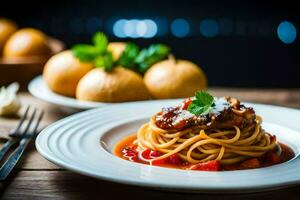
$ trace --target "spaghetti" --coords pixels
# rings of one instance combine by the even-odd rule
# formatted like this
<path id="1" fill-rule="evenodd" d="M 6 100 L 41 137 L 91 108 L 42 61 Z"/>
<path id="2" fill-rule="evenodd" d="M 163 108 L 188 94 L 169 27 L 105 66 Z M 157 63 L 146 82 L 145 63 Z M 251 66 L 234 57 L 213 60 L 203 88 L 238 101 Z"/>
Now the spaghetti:
<path id="1" fill-rule="evenodd" d="M 200 127 L 195 126 L 181 131 L 171 130 L 165 130 L 158 127 L 157 126 L 153 117 L 149 123 L 143 125 L 139 130 L 137 134 L 137 141 L 138 147 L 144 150 L 149 148 L 164 153 L 163 155 L 152 160 L 157 160 L 166 158 L 174 154 L 178 154 L 182 159 L 190 163 L 195 163 L 206 162 L 212 160 L 218 160 L 223 164 L 232 164 L 240 162 L 249 158 L 250 157 L 260 157 L 268 151 L 275 148 L 277 145 L 275 138 L 264 131 L 261 127 L 261 117 L 257 116 L 255 120 L 255 124 L 242 130 L 237 126 L 227 129 L 203 129 Z"/>
<path id="2" fill-rule="evenodd" d="M 129 157 L 134 154 L 137 158 L 129 160 L 138 161 L 148 164 L 159 165 L 165 164 L 168 162 L 172 164 L 180 164 L 181 168 L 188 169 L 211 170 L 229 169 L 236 165 L 235 169 L 243 169 L 236 166 L 245 166 L 242 168 L 254 168 L 279 163 L 292 157 L 291 149 L 289 156 L 285 158 L 281 158 L 283 150 L 287 150 L 286 146 L 281 145 L 277 142 L 276 137 L 268 133 L 261 127 L 262 119 L 260 116 L 256 115 L 253 109 L 240 104 L 236 98 L 224 98 L 214 99 L 214 107 L 208 112 L 203 115 L 195 115 L 187 110 L 188 105 L 193 101 L 189 98 L 182 104 L 175 107 L 165 108 L 160 112 L 151 117 L 149 122 L 142 125 L 138 131 L 136 136 L 132 141 L 131 146 L 127 144 L 123 150 L 123 157 Z"/>

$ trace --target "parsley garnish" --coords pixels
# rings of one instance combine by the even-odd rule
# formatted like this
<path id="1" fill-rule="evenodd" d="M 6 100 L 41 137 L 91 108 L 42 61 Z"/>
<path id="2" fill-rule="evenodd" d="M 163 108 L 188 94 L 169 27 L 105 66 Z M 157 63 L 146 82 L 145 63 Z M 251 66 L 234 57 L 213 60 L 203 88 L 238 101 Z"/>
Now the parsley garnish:
<path id="1" fill-rule="evenodd" d="M 107 49 L 108 44 L 108 40 L 104 33 L 98 32 L 92 37 L 93 45 L 85 44 L 80 44 L 74 45 L 71 49 L 73 53 L 80 61 L 85 62 L 90 62 L 94 63 L 96 67 L 100 67 L 105 69 L 103 70 L 110 71 L 113 67 L 113 59 L 111 53 Z"/>
<path id="2" fill-rule="evenodd" d="M 98 52 L 101 54 L 105 53 L 107 50 L 108 44 L 108 40 L 105 34 L 100 32 L 96 32 L 98 33 L 95 33 L 92 39 L 94 45 Z"/>
<path id="3" fill-rule="evenodd" d="M 89 62 L 93 61 L 98 54 L 97 50 L 94 46 L 86 44 L 77 44 L 73 46 L 71 50 L 72 50 L 73 53 L 80 61 L 85 62 Z"/>
<path id="4" fill-rule="evenodd" d="M 96 67 L 104 67 L 105 70 L 108 71 L 112 70 L 114 62 L 113 64 L 113 57 L 111 52 L 108 52 L 103 55 L 97 57 L 94 61 Z"/>
<path id="5" fill-rule="evenodd" d="M 204 91 L 197 91 L 195 94 L 195 100 L 193 100 L 191 104 L 188 107 L 188 111 L 194 114 L 199 116 L 200 115 L 205 115 L 209 113 L 211 109 L 215 106 L 214 101 L 214 100 L 213 96 L 208 93 Z"/>
<path id="6" fill-rule="evenodd" d="M 108 44 L 108 40 L 105 34 L 100 32 L 97 32 L 92 39 L 93 44 L 80 44 L 74 45 L 71 49 L 73 53 L 80 61 L 85 62 L 89 62 L 94 63 L 95 67 L 100 67 L 107 71 L 111 70 L 118 65 L 123 66 L 121 67 L 129 68 L 143 74 L 150 66 L 154 64 L 167 57 L 171 49 L 167 46 L 162 44 L 155 44 L 151 45 L 147 48 L 141 50 L 136 44 L 129 42 L 124 50 L 118 60 L 114 62 L 111 52 L 107 51 Z"/>
<path id="7" fill-rule="evenodd" d="M 135 60 L 137 56 L 138 56 L 140 51 L 138 46 L 136 44 L 132 43 L 127 43 L 127 44 L 124 51 L 122 53 L 118 61 L 118 64 L 126 68 L 134 68 L 136 65 Z"/>
<path id="8" fill-rule="evenodd" d="M 154 64 L 167 57 L 170 51 L 170 48 L 165 45 L 161 44 L 155 44 L 151 45 L 147 48 L 145 48 L 140 51 L 138 46 L 133 43 L 127 43 L 127 45 L 124 51 L 121 55 L 118 62 L 121 66 L 128 68 L 134 69 L 140 73 L 145 73 L 148 68 Z"/>
<path id="9" fill-rule="evenodd" d="M 151 45 L 147 48 L 142 49 L 135 61 L 138 65 L 138 71 L 141 73 L 145 73 L 148 68 L 159 61 L 167 57 L 170 51 L 170 48 L 167 46 L 163 44 L 155 44 Z"/>

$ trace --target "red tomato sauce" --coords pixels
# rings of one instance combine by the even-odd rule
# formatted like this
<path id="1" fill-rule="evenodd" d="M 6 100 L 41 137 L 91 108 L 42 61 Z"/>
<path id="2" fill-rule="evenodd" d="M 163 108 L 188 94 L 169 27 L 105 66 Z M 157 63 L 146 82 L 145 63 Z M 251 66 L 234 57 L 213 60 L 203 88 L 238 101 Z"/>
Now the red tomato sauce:
<path id="1" fill-rule="evenodd" d="M 240 163 L 232 165 L 226 165 L 222 166 L 219 161 L 209 161 L 205 163 L 193 164 L 187 162 L 183 160 L 176 154 L 174 154 L 167 158 L 153 161 L 151 165 L 172 168 L 189 170 L 212 171 L 222 171 L 237 170 L 252 169 L 270 166 L 282 163 L 292 159 L 295 155 L 291 148 L 284 144 L 280 143 L 279 144 L 282 150 L 282 152 L 280 156 L 271 150 L 259 158 L 251 158 L 244 161 Z M 116 145 L 113 153 L 117 156 L 123 159 L 134 162 L 146 164 L 151 164 L 143 160 L 142 160 L 138 154 L 137 150 L 137 145 L 133 143 L 136 138 L 136 134 L 127 137 L 123 139 L 118 143 Z M 143 158 L 148 159 L 152 159 L 161 156 L 162 154 L 161 152 L 150 150 L 152 149 L 145 149 L 141 154 Z"/>

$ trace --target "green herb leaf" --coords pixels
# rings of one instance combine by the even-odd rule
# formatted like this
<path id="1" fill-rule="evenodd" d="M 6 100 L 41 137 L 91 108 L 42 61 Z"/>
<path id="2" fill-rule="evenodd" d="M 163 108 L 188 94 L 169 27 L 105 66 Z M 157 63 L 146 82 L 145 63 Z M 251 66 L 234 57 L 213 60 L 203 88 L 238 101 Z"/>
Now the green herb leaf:
<path id="1" fill-rule="evenodd" d="M 211 107 L 209 106 L 202 106 L 200 105 L 196 102 L 192 102 L 189 106 L 188 108 L 189 112 L 190 112 L 196 115 L 204 115 L 208 113 L 210 111 Z"/>
<path id="2" fill-rule="evenodd" d="M 136 66 L 135 60 L 139 53 L 139 48 L 136 44 L 132 43 L 127 43 L 125 50 L 123 52 L 120 57 L 118 61 L 118 64 L 126 68 L 132 68 Z"/>
<path id="3" fill-rule="evenodd" d="M 213 96 L 208 93 L 204 91 L 197 91 L 195 94 L 195 100 L 193 100 L 191 104 L 188 107 L 188 111 L 196 115 L 204 115 L 208 114 L 213 107 L 214 105 L 214 100 Z"/>
<path id="4" fill-rule="evenodd" d="M 108 44 L 108 40 L 105 34 L 101 32 L 96 32 L 98 33 L 95 33 L 92 40 L 94 45 L 97 50 L 99 54 L 105 53 L 105 52 L 107 49 Z"/>
<path id="5" fill-rule="evenodd" d="M 100 67 L 105 69 L 104 70 L 108 71 L 112 70 L 114 64 L 113 60 L 112 53 L 107 50 L 108 42 L 108 40 L 104 33 L 98 32 L 93 36 L 92 40 L 94 45 L 84 44 L 80 44 L 74 45 L 71 49 L 75 57 L 77 57 L 80 61 L 85 62 L 89 62 L 94 63 L 96 67 Z"/>
<path id="6" fill-rule="evenodd" d="M 94 62 L 95 62 L 95 66 L 100 68 L 104 68 L 105 71 L 109 71 L 112 70 L 113 66 L 114 62 L 113 64 L 113 60 L 112 53 L 110 52 L 108 52 L 105 54 L 97 57 Z"/>
<path id="7" fill-rule="evenodd" d="M 84 62 L 90 62 L 94 60 L 98 53 L 96 48 L 94 46 L 86 44 L 77 44 L 72 47 L 71 50 L 75 56 L 76 57 L 81 61 Z"/>
<path id="8" fill-rule="evenodd" d="M 162 44 L 153 44 L 148 48 L 141 51 L 135 60 L 135 62 L 139 64 L 138 71 L 142 73 L 143 73 L 152 65 L 165 58 L 169 54 L 170 50 L 171 49 L 167 46 Z"/>
<path id="9" fill-rule="evenodd" d="M 130 68 L 140 72 L 140 73 L 144 73 L 150 66 L 163 59 L 169 54 L 170 50 L 168 46 L 161 44 L 155 44 L 148 47 L 140 51 L 138 46 L 133 43 L 128 43 L 124 51 L 121 55 L 117 62 L 113 61 L 111 52 L 107 51 L 108 44 L 108 40 L 105 34 L 100 32 L 96 32 L 92 39 L 93 45 L 85 44 L 79 44 L 72 47 L 71 49 L 75 57 L 77 57 L 80 61 L 85 62 L 89 62 L 94 63 L 96 67 L 102 67 L 107 71 L 111 69 L 118 64 L 126 68 Z"/>
<path id="10" fill-rule="evenodd" d="M 197 102 L 199 102 L 201 106 L 205 106 L 207 105 L 211 106 L 212 105 L 214 100 L 213 96 L 208 93 L 204 91 L 197 91 L 195 94 L 195 95 Z"/>

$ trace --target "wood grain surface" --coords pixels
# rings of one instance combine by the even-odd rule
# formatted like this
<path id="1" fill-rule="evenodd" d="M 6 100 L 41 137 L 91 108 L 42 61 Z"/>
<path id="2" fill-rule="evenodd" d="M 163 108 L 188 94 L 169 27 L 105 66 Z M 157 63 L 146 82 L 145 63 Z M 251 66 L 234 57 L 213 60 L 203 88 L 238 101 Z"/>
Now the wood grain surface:
<path id="1" fill-rule="evenodd" d="M 246 199 L 283 200 L 283 198 L 294 199 L 300 199 L 300 186 L 296 186 L 289 188 L 267 192 L 243 194 L 192 194 L 160 191 L 146 188 L 124 185 L 98 180 L 71 172 L 63 169 L 51 163 L 42 157 L 35 149 L 34 144 L 31 144 L 13 172 L 8 180 L 2 184 L 0 199 L 68 199 L 72 200 L 83 199 L 137 199 L 141 200 L 152 199 L 181 199 L 200 199 L 231 200 Z M 285 89 L 262 89 L 264 90 L 250 89 L 220 88 L 212 88 L 210 91 L 217 96 L 234 96 L 244 101 L 286 106 L 300 109 L 300 89 L 289 90 Z M 55 106 L 39 100 L 31 96 L 27 93 L 21 93 L 20 96 L 23 105 L 32 105 L 44 109 L 46 114 L 41 125 L 44 127 L 70 114 L 65 112 L 59 106 Z M 15 126 L 19 117 L 9 118 L 0 118 L 0 134 L 1 138 L 7 138 L 7 131 Z M 4 140 L 0 140 L 2 146 Z"/>

